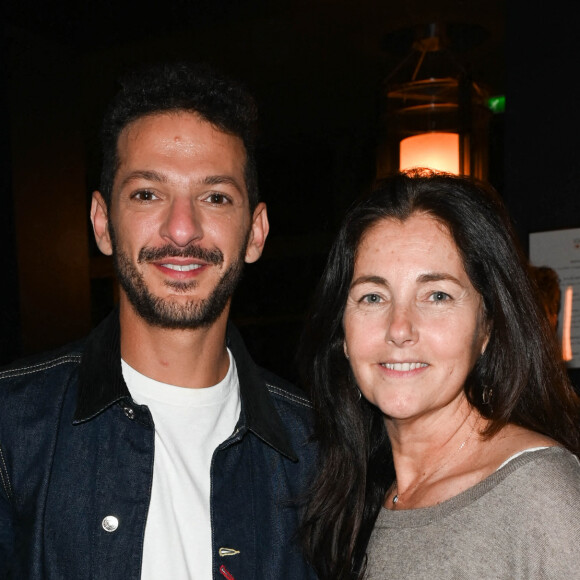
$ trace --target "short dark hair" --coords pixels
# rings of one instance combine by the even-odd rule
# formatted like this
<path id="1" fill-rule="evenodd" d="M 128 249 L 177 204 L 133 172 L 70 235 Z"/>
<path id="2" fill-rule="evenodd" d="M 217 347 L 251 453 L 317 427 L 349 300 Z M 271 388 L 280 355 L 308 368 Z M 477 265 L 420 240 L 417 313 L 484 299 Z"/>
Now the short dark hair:
<path id="1" fill-rule="evenodd" d="M 148 115 L 182 111 L 195 113 L 221 131 L 241 138 L 246 149 L 245 178 L 251 212 L 259 202 L 255 150 L 255 144 L 257 132 L 257 109 L 254 99 L 241 84 L 222 75 L 208 65 L 180 62 L 149 65 L 132 70 L 122 78 L 120 89 L 111 102 L 105 114 L 101 132 L 102 151 L 103 155 L 100 190 L 106 203 L 110 203 L 114 179 L 119 164 L 118 140 L 121 133 L 131 122 Z"/>
<path id="2" fill-rule="evenodd" d="M 482 298 L 490 340 L 466 381 L 465 390 L 469 403 L 491 422 L 486 433 L 491 435 L 510 422 L 550 436 L 577 454 L 580 449 L 580 404 L 563 367 L 546 318 L 535 296 L 527 270 L 527 264 L 501 199 L 490 187 L 465 178 L 420 170 L 396 175 L 378 182 L 372 192 L 349 210 L 332 248 L 306 324 L 299 355 L 302 379 L 310 391 L 316 412 L 316 436 L 320 446 L 320 466 L 305 515 L 302 534 L 306 553 L 321 578 L 357 578 L 364 564 L 365 548 L 386 491 L 394 477 L 391 452 L 381 411 L 365 400 L 359 401 L 359 392 L 343 350 L 344 334 L 342 322 L 359 245 L 365 233 L 376 223 L 385 219 L 404 221 L 417 213 L 431 216 L 447 228 L 458 249 L 470 281 Z M 483 392 L 486 387 L 494 392 L 490 403 L 484 402 Z"/>

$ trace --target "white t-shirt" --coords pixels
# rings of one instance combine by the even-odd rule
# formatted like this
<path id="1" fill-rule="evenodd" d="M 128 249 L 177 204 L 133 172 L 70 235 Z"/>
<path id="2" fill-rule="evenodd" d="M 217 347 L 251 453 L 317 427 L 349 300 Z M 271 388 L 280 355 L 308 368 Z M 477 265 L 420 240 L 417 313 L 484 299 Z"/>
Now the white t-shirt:
<path id="1" fill-rule="evenodd" d="M 229 350 L 230 366 L 225 378 L 215 386 L 199 389 L 178 387 L 158 382 L 141 374 L 122 361 L 123 376 L 134 401 L 149 408 L 155 424 L 155 448 L 152 492 L 145 532 L 142 573 L 141 578 L 146 580 L 173 579 L 210 580 L 212 576 L 212 560 L 210 502 L 210 467 L 214 450 L 233 433 L 240 414 L 239 382 L 234 360 Z"/>

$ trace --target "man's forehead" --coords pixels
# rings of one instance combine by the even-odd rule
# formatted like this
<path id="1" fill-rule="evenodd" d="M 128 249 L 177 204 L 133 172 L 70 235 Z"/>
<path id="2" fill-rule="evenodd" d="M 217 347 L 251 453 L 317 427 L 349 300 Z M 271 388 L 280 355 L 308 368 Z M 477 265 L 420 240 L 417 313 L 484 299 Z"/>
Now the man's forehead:
<path id="1" fill-rule="evenodd" d="M 171 119 L 185 123 L 189 121 L 193 121 L 203 127 L 208 127 L 217 133 L 238 141 L 245 148 L 243 140 L 240 136 L 225 130 L 207 119 L 195 110 L 175 109 L 177 110 L 157 111 L 143 114 L 130 121 L 120 130 L 117 142 L 118 147 L 122 139 L 138 139 L 139 133 L 146 131 L 156 126 L 165 119 Z"/>
<path id="2" fill-rule="evenodd" d="M 189 147 L 193 153 L 198 146 L 197 140 L 208 142 L 217 147 L 221 147 L 240 161 L 243 171 L 247 162 L 247 151 L 241 137 L 221 129 L 194 111 L 172 110 L 145 114 L 133 120 L 124 127 L 118 136 L 116 150 L 117 165 L 115 174 L 128 155 L 142 150 L 146 146 L 157 146 L 164 142 L 170 147 L 178 144 L 183 148 Z"/>

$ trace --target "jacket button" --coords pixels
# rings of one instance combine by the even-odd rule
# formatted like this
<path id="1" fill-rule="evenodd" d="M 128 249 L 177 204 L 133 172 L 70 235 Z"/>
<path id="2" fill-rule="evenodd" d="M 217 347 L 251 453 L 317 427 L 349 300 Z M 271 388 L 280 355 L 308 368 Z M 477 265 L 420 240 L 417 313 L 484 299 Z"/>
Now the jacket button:
<path id="1" fill-rule="evenodd" d="M 112 532 L 116 531 L 119 525 L 119 521 L 117 517 L 110 515 L 105 517 L 102 521 L 102 525 L 103 529 L 107 532 Z"/>
<path id="2" fill-rule="evenodd" d="M 130 407 L 128 406 L 124 406 L 126 407 L 123 407 L 124 414 L 131 420 L 133 420 L 135 417 L 135 411 Z"/>

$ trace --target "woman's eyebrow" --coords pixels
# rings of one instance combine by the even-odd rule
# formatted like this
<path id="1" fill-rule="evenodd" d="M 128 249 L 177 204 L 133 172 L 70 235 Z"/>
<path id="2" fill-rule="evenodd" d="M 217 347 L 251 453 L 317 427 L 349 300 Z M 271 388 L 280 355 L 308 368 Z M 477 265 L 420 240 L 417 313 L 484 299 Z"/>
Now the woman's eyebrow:
<path id="1" fill-rule="evenodd" d="M 351 288 L 357 285 L 368 283 L 370 283 L 384 286 L 388 286 L 388 282 L 382 277 L 374 275 L 364 275 L 366 276 L 361 276 L 355 280 L 351 284 Z"/>
<path id="2" fill-rule="evenodd" d="M 455 277 L 450 274 L 446 273 L 434 272 L 424 274 L 420 275 L 416 280 L 420 283 L 426 283 L 440 281 L 450 281 L 461 286 L 462 286 L 461 282 Z"/>

